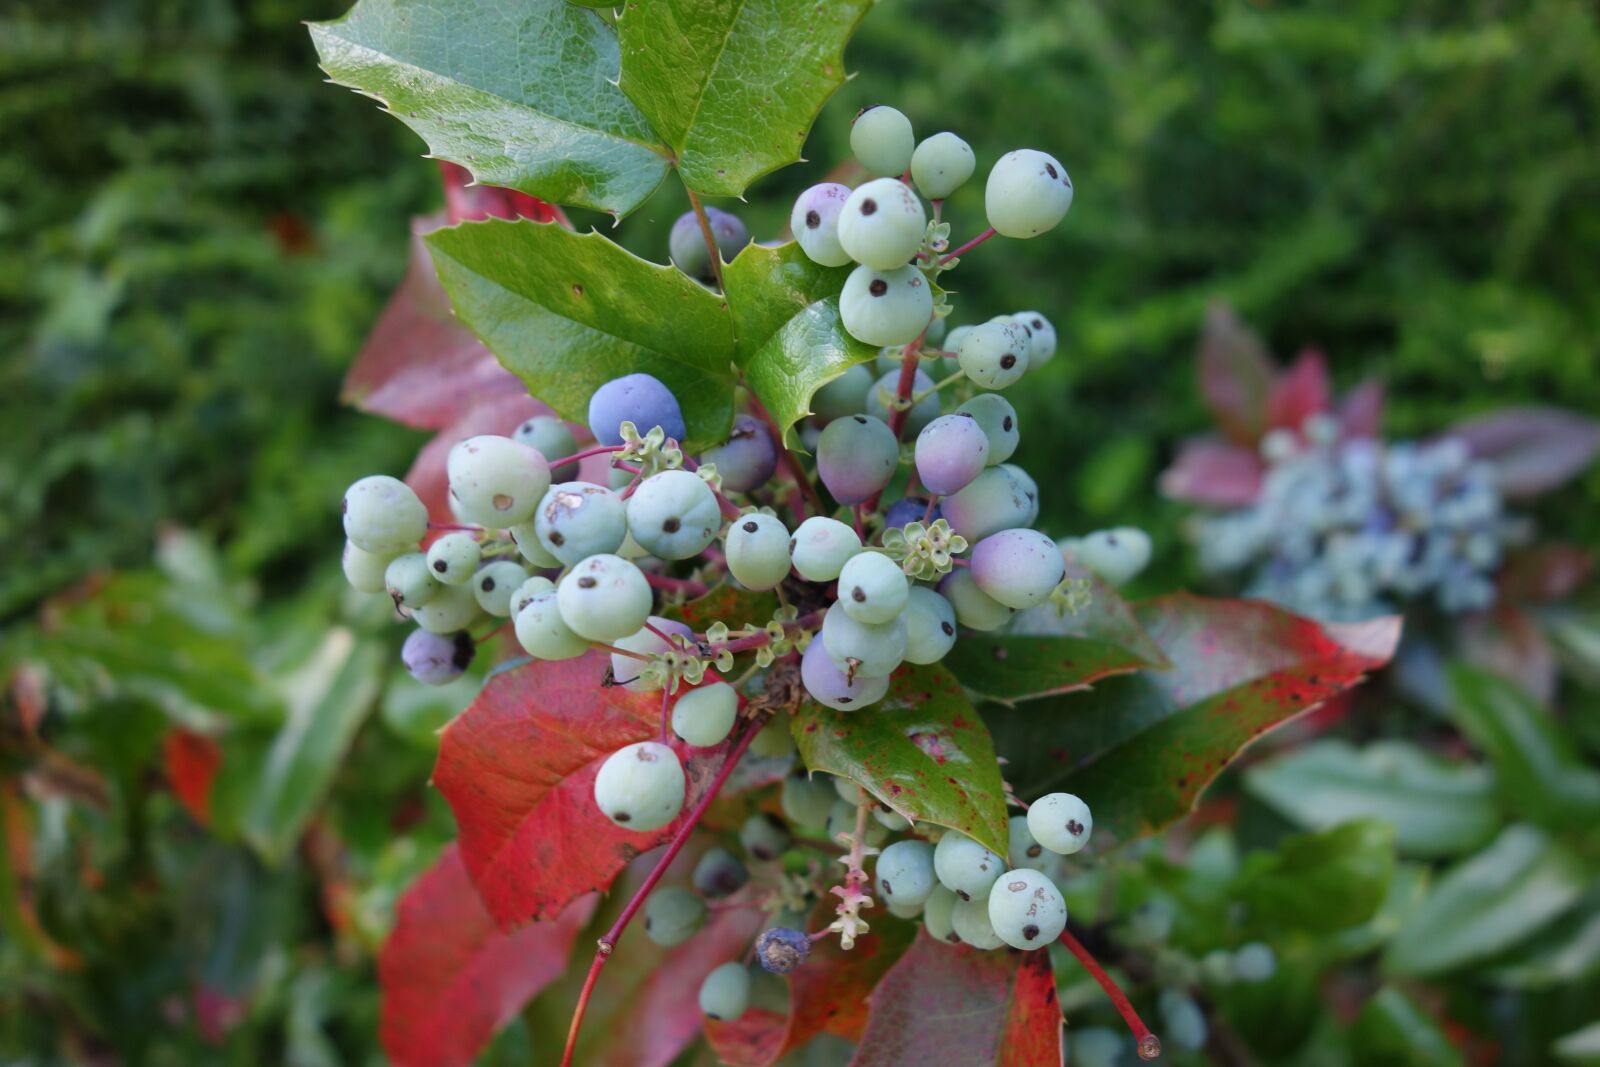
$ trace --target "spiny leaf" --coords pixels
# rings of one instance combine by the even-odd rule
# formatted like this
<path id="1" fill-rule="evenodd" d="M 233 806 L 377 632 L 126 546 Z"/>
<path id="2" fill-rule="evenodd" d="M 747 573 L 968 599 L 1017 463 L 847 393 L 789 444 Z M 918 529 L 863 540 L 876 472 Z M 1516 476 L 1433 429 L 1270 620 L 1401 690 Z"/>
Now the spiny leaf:
<path id="1" fill-rule="evenodd" d="M 622 214 L 640 205 L 658 185 L 669 167 L 665 151 L 641 113 L 617 88 L 620 59 L 616 34 L 595 14 L 563 0 L 522 0 L 514 4 L 486 4 L 471 0 L 362 0 L 343 18 L 310 26 L 321 64 L 332 80 L 375 98 L 428 142 L 431 154 L 466 167 L 482 183 L 512 188 L 554 202 Z"/>
<path id="2" fill-rule="evenodd" d="M 835 0 L 820 5 L 787 0 L 629 0 L 618 21 L 622 50 L 621 89 L 634 101 L 675 154 L 684 184 L 707 195 L 740 196 L 752 180 L 797 159 L 819 108 L 845 80 L 843 47 L 873 0 Z"/>

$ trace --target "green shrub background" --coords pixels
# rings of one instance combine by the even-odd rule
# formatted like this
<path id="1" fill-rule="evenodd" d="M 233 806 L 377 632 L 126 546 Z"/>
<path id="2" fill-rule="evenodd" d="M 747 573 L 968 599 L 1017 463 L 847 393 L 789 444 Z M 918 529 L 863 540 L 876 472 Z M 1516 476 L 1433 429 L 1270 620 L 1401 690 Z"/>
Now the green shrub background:
<path id="1" fill-rule="evenodd" d="M 1390 385 L 1390 431 L 1419 436 L 1506 402 L 1549 402 L 1600 412 L 1600 31 L 1594 6 L 1567 0 L 1247 3 L 1236 0 L 886 0 L 868 18 L 849 55 L 857 76 L 824 111 L 801 165 L 764 180 L 742 210 L 759 238 L 781 230 L 794 194 L 847 156 L 848 118 L 866 102 L 894 102 L 924 134 L 951 128 L 975 145 L 981 175 L 946 206 L 958 241 L 981 227 L 983 168 L 1009 147 L 1044 147 L 1068 164 L 1078 197 L 1059 231 L 1031 242 L 996 241 L 974 252 L 960 270 L 957 321 L 1035 307 L 1059 324 L 1063 353 L 1019 394 L 1027 467 L 1062 472 L 1044 485 L 1046 527 L 1059 535 L 1124 521 L 1150 525 L 1163 547 L 1150 590 L 1194 578 L 1176 534 L 1180 512 L 1156 498 L 1153 482 L 1181 437 L 1207 428 L 1191 365 L 1204 306 L 1226 296 L 1285 359 L 1304 344 L 1323 348 L 1342 387 L 1377 373 Z M 339 14 L 344 0 L 16 0 L 0 11 L 0 570 L 0 646 L 49 637 L 33 625 L 41 603 L 97 570 L 148 568 L 162 530 L 196 530 L 190 566 L 236 617 L 224 631 L 253 654 L 349 615 L 336 591 L 338 494 L 355 476 L 404 469 L 422 436 L 338 406 L 339 380 L 406 262 L 407 219 L 438 204 L 437 173 L 412 135 L 357 95 L 323 84 L 301 21 Z M 76 829 L 98 834 L 109 878 L 236 889 L 253 922 L 233 931 L 221 969 L 279 976 L 226 1062 L 370 1062 L 375 1004 L 370 962 L 320 920 L 304 856 L 269 870 L 242 847 L 209 844 L 152 785 L 162 716 L 139 689 L 89 695 L 55 742 L 110 775 L 111 805 Z M 163 1033 L 160 1007 L 187 985 L 182 895 L 135 890 L 111 918 L 83 900 L 50 921 L 87 934 L 96 954 L 82 975 L 43 977 L 0 944 L 0 1053 L 134 1041 L 133 1063 L 200 1062 L 189 1040 Z M 368 812 L 364 875 L 402 885 L 410 865 L 381 850 L 384 808 L 421 795 L 431 735 L 390 711 L 362 734 L 333 787 L 334 805 Z M 1600 470 L 1540 509 L 1545 528 L 1594 544 L 1600 530 Z M 616 232 L 635 251 L 664 260 L 666 229 L 685 205 L 662 192 Z M 215 951 L 216 928 L 194 934 Z"/>

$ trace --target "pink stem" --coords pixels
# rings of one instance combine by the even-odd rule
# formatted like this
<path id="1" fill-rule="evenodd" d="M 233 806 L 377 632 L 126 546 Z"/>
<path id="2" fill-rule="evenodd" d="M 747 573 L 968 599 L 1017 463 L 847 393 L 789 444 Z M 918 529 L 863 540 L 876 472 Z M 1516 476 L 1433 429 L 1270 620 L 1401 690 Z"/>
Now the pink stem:
<path id="1" fill-rule="evenodd" d="M 1140 1057 L 1149 1061 L 1160 1055 L 1161 1045 L 1160 1040 L 1143 1022 L 1127 997 L 1116 983 L 1105 971 L 1094 957 L 1069 930 L 1063 930 L 1060 940 L 1102 988 L 1126 1023 L 1135 1039 Z"/>
<path id="2" fill-rule="evenodd" d="M 594 456 L 622 451 L 628 446 L 624 445 L 603 445 L 589 448 L 564 458 L 549 461 L 548 466 L 553 469 Z"/>
<path id="3" fill-rule="evenodd" d="M 645 572 L 645 578 L 651 586 L 665 590 L 683 593 L 692 597 L 702 596 L 708 591 L 706 586 L 701 582 L 691 579 L 682 579 Z"/>
<path id="4" fill-rule="evenodd" d="M 938 264 L 942 265 L 986 241 L 997 234 L 993 227 L 989 227 L 975 237 L 939 259 Z"/>

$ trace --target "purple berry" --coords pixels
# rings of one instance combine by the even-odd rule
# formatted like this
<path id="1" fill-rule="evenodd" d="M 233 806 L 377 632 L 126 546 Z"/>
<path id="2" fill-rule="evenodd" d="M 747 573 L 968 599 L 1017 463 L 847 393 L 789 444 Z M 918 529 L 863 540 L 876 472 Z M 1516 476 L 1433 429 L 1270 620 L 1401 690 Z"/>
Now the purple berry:
<path id="1" fill-rule="evenodd" d="M 713 277 L 709 254 L 699 222 L 694 212 L 689 210 L 675 221 L 669 235 L 669 254 L 674 264 L 681 270 L 692 277 L 707 281 Z M 706 207 L 707 218 L 721 257 L 725 261 L 731 261 L 741 249 L 750 242 L 749 230 L 738 217 L 714 207 Z"/>
<path id="2" fill-rule="evenodd" d="M 475 644 L 470 634 L 464 631 L 448 634 L 436 634 L 419 628 L 409 636 L 402 647 L 401 658 L 408 672 L 419 681 L 428 685 L 444 685 L 460 677 L 473 660 L 475 653 Z"/>
<path id="3" fill-rule="evenodd" d="M 837 503 L 848 505 L 864 502 L 883 489 L 893 477 L 898 464 L 899 442 L 883 420 L 867 415 L 854 415 L 829 422 L 819 439 L 816 452 L 818 473 Z"/>
<path id="4" fill-rule="evenodd" d="M 822 640 L 814 639 L 803 654 L 801 664 L 801 677 L 806 690 L 814 700 L 836 710 L 849 711 L 864 708 L 881 700 L 888 690 L 888 677 L 873 678 L 860 675 L 850 678 L 834 662 L 827 652 Z"/>
<path id="5" fill-rule="evenodd" d="M 792 928 L 774 927 L 761 932 L 756 942 L 756 958 L 764 970 L 776 974 L 784 974 L 792 972 L 804 962 L 810 952 L 810 941 L 804 932 Z"/>
<path id="6" fill-rule="evenodd" d="M 1061 551 L 1047 535 L 1030 529 L 1013 528 L 994 533 L 978 542 L 972 552 L 971 573 L 980 590 L 1005 606 L 1020 610 L 1033 607 L 1044 602 L 1065 577 L 1065 566 Z"/>
<path id="7" fill-rule="evenodd" d="M 931 422 L 918 434 L 914 452 L 917 471 L 928 490 L 940 496 L 958 492 L 969 484 L 985 469 L 989 447 L 987 435 L 974 417 L 960 413 L 938 417 Z"/>
<path id="8" fill-rule="evenodd" d="M 929 497 L 912 496 L 903 498 L 888 508 L 885 514 L 886 528 L 902 528 L 910 522 L 925 522 L 930 525 L 942 516 L 942 511 L 938 505 L 933 506 L 931 516 L 928 511 Z"/>
<path id="9" fill-rule="evenodd" d="M 771 434 L 763 423 L 754 416 L 742 413 L 736 416 L 728 440 L 723 444 L 707 451 L 701 457 L 701 463 L 715 463 L 725 489 L 736 492 L 747 492 L 765 483 L 775 472 L 777 464 L 777 449 Z"/>
<path id="10" fill-rule="evenodd" d="M 662 382 L 648 374 L 634 373 L 606 382 L 591 395 L 588 410 L 588 424 L 599 444 L 616 445 L 623 443 L 619 428 L 623 421 L 632 421 L 641 436 L 659 425 L 669 437 L 682 441 L 686 435 L 686 428 L 677 399 Z"/>

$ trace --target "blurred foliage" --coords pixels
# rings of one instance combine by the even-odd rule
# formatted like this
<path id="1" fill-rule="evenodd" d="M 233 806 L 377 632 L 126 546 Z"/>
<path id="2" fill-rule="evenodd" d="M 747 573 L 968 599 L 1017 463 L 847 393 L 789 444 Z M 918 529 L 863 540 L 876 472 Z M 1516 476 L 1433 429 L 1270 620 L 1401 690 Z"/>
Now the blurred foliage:
<path id="1" fill-rule="evenodd" d="M 412 136 L 357 97 L 322 84 L 300 21 L 338 14 L 344 0 L 13 0 L 0 15 L 0 523 L 9 552 L 0 584 L 0 838 L 0 1058 L 28 1062 L 377 1064 L 373 955 L 398 894 L 452 829 L 427 780 L 437 726 L 466 700 L 455 688 L 427 693 L 393 669 L 393 627 L 352 607 L 337 585 L 335 499 L 356 475 L 405 467 L 420 437 L 336 406 L 339 377 L 406 263 L 407 217 L 436 203 L 436 174 Z M 991 243 L 967 257 L 958 320 L 1035 307 L 1058 322 L 1065 352 L 1018 400 L 1027 466 L 1065 472 L 1044 491 L 1047 525 L 1058 535 L 1118 521 L 1149 524 L 1167 553 L 1140 589 L 1157 590 L 1187 575 L 1171 509 L 1152 490 L 1176 440 L 1206 427 L 1190 361 L 1206 301 L 1224 294 L 1282 355 L 1308 343 L 1324 348 L 1341 387 L 1376 372 L 1391 384 L 1389 431 L 1424 436 L 1466 414 L 1525 399 L 1599 411 L 1600 32 L 1594 7 L 1569 0 L 1251 3 L 1234 0 L 899 0 L 872 12 L 849 55 L 857 76 L 824 111 L 801 165 L 760 183 L 744 212 L 758 236 L 781 231 L 793 195 L 846 156 L 849 115 L 870 101 L 900 105 L 924 133 L 955 129 L 988 161 L 1017 145 L 1047 148 L 1069 165 L 1078 189 L 1073 213 L 1049 239 Z M 1284 755 L 1223 783 L 1207 812 L 1234 827 L 1193 828 L 1142 846 L 1073 887 L 1074 915 L 1146 956 L 1155 984 L 1190 989 L 1268 1064 L 1548 1062 L 1552 1042 L 1591 1021 L 1600 955 L 1591 804 L 1600 699 L 1564 693 L 1570 744 L 1540 707 L 1458 672 L 1449 725 L 1406 711 L 1354 717 L 1347 741 Z M 173 728 L 220 743 L 225 753 L 203 828 L 167 787 Z M 1545 527 L 1592 544 L 1600 530 L 1600 472 L 1543 509 Z M 658 260 L 683 202 L 665 191 L 618 229 L 622 241 Z M 1263 983 L 1225 983 L 1203 961 L 1262 935 L 1280 963 Z M 1080 972 L 1063 967 L 1063 996 L 1075 1029 L 1112 1019 Z M 981 227 L 983 171 L 947 205 L 958 238 Z M 1428 902 L 1455 910 L 1439 937 L 1397 936 Z M 518 1022 L 485 1061 L 526 1062 L 536 1042 Z M 1565 649 L 1597 672 L 1592 610 Z M 147 565 L 164 525 L 203 532 L 164 540 L 158 568 Z M 106 567 L 121 573 L 43 601 Z"/>

